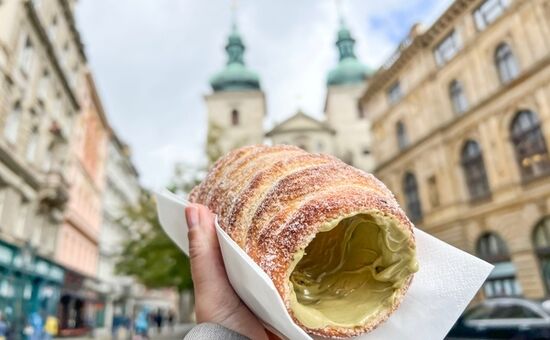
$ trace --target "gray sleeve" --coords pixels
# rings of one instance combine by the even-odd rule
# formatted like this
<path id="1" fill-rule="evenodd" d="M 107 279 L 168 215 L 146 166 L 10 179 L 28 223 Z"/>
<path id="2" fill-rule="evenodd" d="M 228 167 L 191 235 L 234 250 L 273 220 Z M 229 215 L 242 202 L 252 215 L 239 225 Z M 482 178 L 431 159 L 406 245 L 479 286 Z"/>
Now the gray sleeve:
<path id="1" fill-rule="evenodd" d="M 239 340 L 247 340 L 248 338 L 240 334 L 222 326 L 218 324 L 210 323 L 203 323 L 197 325 L 190 330 L 184 338 L 184 340 L 207 340 L 216 339 Z"/>

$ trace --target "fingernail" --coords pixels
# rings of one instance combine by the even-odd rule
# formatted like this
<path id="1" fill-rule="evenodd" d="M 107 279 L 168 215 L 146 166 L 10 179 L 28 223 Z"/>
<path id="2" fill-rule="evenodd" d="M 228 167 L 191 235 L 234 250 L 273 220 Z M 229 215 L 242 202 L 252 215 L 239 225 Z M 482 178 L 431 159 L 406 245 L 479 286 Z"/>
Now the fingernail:
<path id="1" fill-rule="evenodd" d="M 191 229 L 197 226 L 198 226 L 199 222 L 198 208 L 194 206 L 188 206 L 186 210 L 186 214 L 187 222 L 189 229 Z"/>

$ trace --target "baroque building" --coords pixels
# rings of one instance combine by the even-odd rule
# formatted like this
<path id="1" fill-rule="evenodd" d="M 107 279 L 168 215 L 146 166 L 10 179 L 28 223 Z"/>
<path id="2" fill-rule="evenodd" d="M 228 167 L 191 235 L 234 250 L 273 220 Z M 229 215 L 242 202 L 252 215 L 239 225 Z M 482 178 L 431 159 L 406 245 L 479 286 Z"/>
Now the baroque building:
<path id="1" fill-rule="evenodd" d="M 548 294 L 550 287 L 550 163 L 548 144 L 550 140 L 550 0 L 457 0 L 428 28 L 414 27 L 395 53 L 373 76 L 361 99 L 361 107 L 372 120 L 372 132 L 377 176 L 389 186 L 417 226 L 443 240 L 493 263 L 496 267 L 482 289 L 482 296 L 523 296 L 537 299 Z"/>
<path id="2" fill-rule="evenodd" d="M 368 171 L 373 169 L 374 163 L 371 152 L 370 121 L 358 105 L 359 99 L 365 88 L 372 71 L 361 63 L 355 55 L 355 40 L 345 22 L 341 18 L 336 43 L 340 61 L 327 75 L 327 91 L 324 110 L 325 117 L 321 120 L 315 118 L 300 111 L 282 122 L 275 125 L 268 131 L 264 131 L 264 119 L 266 115 L 266 107 L 265 96 L 260 87 L 259 77 L 245 67 L 242 58 L 244 46 L 234 24 L 226 48 L 229 58 L 226 68 L 212 78 L 211 83 L 214 93 L 206 96 L 206 102 L 208 109 L 208 140 L 219 139 L 217 155 L 221 155 L 239 146 L 268 142 L 274 144 L 290 144 L 299 146 L 311 152 L 320 152 L 332 154 L 355 166 Z"/>

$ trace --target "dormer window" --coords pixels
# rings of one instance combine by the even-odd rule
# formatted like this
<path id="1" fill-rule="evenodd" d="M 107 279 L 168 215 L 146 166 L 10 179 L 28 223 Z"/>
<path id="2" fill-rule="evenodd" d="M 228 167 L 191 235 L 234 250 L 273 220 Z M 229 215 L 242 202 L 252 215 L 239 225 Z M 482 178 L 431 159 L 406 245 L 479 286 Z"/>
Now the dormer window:
<path id="1" fill-rule="evenodd" d="M 396 81 L 393 85 L 389 87 L 387 92 L 388 100 L 390 104 L 394 104 L 398 102 L 402 97 L 402 93 L 399 81 Z"/>
<path id="2" fill-rule="evenodd" d="M 481 31 L 488 27 L 492 23 L 502 15 L 510 4 L 512 0 L 485 0 L 474 12 L 474 18 L 476 25 L 477 29 Z"/>
<path id="3" fill-rule="evenodd" d="M 460 38 L 456 30 L 454 30 L 444 38 L 437 46 L 434 51 L 434 55 L 436 60 L 436 62 L 440 67 L 449 61 L 457 54 L 460 49 Z"/>

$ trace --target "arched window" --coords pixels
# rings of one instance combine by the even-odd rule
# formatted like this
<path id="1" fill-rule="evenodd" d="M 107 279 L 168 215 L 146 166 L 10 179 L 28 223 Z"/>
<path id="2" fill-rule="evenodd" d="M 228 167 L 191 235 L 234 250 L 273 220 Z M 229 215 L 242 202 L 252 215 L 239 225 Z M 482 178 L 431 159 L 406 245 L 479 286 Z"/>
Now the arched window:
<path id="1" fill-rule="evenodd" d="M 403 186 L 406 199 L 407 212 L 410 219 L 414 222 L 418 221 L 422 219 L 422 209 L 421 204 L 416 177 L 411 173 L 407 173 L 404 178 Z"/>
<path id="2" fill-rule="evenodd" d="M 479 238 L 476 250 L 479 257 L 494 265 L 495 267 L 489 276 L 483 287 L 486 297 L 507 296 L 518 296 L 522 294 L 521 288 L 516 278 L 516 270 L 514 265 L 511 261 L 508 249 L 504 241 L 496 233 L 486 233 Z"/>
<path id="3" fill-rule="evenodd" d="M 515 151 L 518 164 L 520 168 L 521 174 L 524 179 L 530 179 L 550 172 L 550 162 L 546 142 L 541 129 L 541 125 L 536 114 L 528 110 L 524 110 L 517 113 L 512 122 L 511 129 L 511 138 Z"/>
<path id="4" fill-rule="evenodd" d="M 484 164 L 482 152 L 480 146 L 476 141 L 471 140 L 466 142 L 462 150 L 461 159 L 462 166 L 466 182 L 471 199 L 475 199 L 487 197 L 490 193 L 489 185 Z"/>
<path id="5" fill-rule="evenodd" d="M 468 105 L 467 101 L 462 84 L 458 80 L 453 80 L 449 86 L 449 95 L 451 100 L 453 111 L 457 114 L 463 113 L 468 110 Z"/>
<path id="6" fill-rule="evenodd" d="M 409 144 L 408 136 L 407 133 L 406 128 L 403 122 L 399 121 L 396 125 L 396 133 L 399 149 L 402 150 L 406 148 Z"/>
<path id="7" fill-rule="evenodd" d="M 510 46 L 506 43 L 502 43 L 496 48 L 495 55 L 495 65 L 498 71 L 499 76 L 501 83 L 505 84 L 512 80 L 516 78 L 519 73 L 519 70 L 516 59 Z"/>
<path id="8" fill-rule="evenodd" d="M 239 113 L 238 111 L 234 109 L 231 113 L 231 123 L 234 127 L 235 126 L 239 125 Z"/>
<path id="9" fill-rule="evenodd" d="M 539 262 L 543 279 L 546 289 L 548 294 L 550 291 L 550 215 L 541 220 L 537 225 L 534 230 L 533 237 L 533 241 L 535 249 Z"/>
<path id="10" fill-rule="evenodd" d="M 7 117 L 4 129 L 4 134 L 7 140 L 12 143 L 16 143 L 18 135 L 22 113 L 22 110 L 20 101 L 17 101 L 13 106 L 11 111 Z"/>

